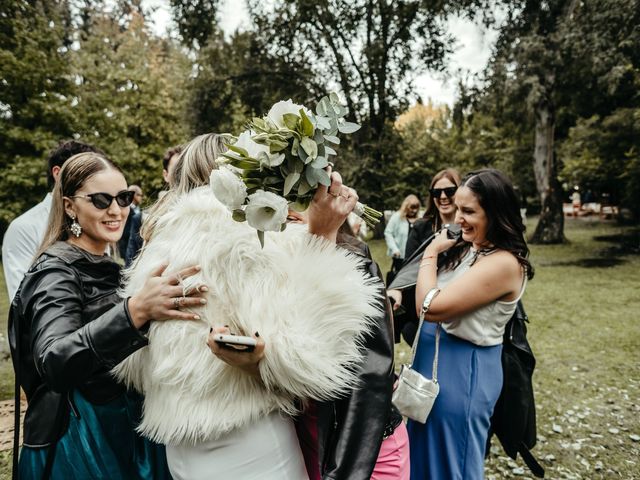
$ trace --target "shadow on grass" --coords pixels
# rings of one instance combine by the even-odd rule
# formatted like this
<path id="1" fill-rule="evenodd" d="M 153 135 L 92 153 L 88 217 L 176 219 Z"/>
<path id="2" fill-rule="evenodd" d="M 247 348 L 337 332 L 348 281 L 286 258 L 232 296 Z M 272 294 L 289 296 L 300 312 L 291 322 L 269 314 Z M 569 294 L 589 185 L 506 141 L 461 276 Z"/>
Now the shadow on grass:
<path id="1" fill-rule="evenodd" d="M 604 257 L 590 258 L 586 258 L 570 261 L 553 262 L 545 264 L 546 267 L 556 267 L 575 266 L 583 268 L 604 268 L 617 266 L 626 263 L 626 260 L 621 258 L 610 256 L 602 256 Z"/>
<path id="2" fill-rule="evenodd" d="M 625 232 L 624 234 L 608 235 L 602 235 L 593 237 L 595 241 L 602 242 L 613 243 L 614 245 L 609 247 L 604 250 L 604 254 L 609 256 L 624 255 L 636 255 L 640 254 L 640 229 L 635 229 Z"/>

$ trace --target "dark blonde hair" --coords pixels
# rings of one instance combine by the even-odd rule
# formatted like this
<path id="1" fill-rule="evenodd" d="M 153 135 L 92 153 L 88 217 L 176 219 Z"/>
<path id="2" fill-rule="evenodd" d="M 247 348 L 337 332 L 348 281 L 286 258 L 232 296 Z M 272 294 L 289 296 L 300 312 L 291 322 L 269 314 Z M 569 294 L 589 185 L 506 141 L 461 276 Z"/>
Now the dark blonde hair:
<path id="1" fill-rule="evenodd" d="M 34 258 L 36 259 L 57 241 L 63 241 L 69 239 L 69 228 L 71 224 L 71 220 L 66 214 L 64 206 L 64 197 L 72 197 L 90 178 L 103 171 L 110 170 L 123 171 L 104 155 L 96 152 L 85 152 L 73 156 L 67 160 L 61 168 L 58 180 L 55 185 L 52 194 L 52 201 L 47 230 L 44 238 Z"/>
<path id="2" fill-rule="evenodd" d="M 418 202 L 416 203 L 420 204 L 420 200 L 419 199 L 416 195 L 412 194 L 411 194 L 407 196 L 406 196 L 402 203 L 398 212 L 399 212 L 400 216 L 402 219 L 406 219 L 408 210 L 409 210 L 409 204 L 413 202 Z"/>
<path id="3" fill-rule="evenodd" d="M 439 212 L 431 195 L 430 191 L 439 180 L 445 178 L 451 181 L 456 187 L 460 186 L 460 176 L 457 170 L 452 168 L 447 168 L 436 173 L 432 179 L 429 187 L 429 191 L 427 195 L 426 202 L 427 207 L 423 218 L 432 220 L 433 228 L 434 233 L 440 230 L 442 226 L 442 220 L 439 214 Z"/>
<path id="4" fill-rule="evenodd" d="M 216 160 L 220 154 L 227 150 L 226 142 L 231 141 L 226 135 L 210 133 L 198 136 L 183 146 L 175 166 L 169 179 L 169 189 L 166 194 L 151 207 L 145 219 L 141 229 L 141 236 L 145 242 L 149 241 L 157 221 L 170 207 L 175 200 L 182 195 L 194 189 L 208 184 L 211 172 L 217 168 Z"/>

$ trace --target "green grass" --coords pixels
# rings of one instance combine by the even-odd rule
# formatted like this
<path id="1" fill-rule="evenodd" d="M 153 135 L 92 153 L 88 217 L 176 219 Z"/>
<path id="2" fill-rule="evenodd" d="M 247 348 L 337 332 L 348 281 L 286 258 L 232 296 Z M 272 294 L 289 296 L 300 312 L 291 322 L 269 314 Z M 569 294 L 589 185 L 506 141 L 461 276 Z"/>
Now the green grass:
<path id="1" fill-rule="evenodd" d="M 613 250 L 621 243 L 614 238 L 635 232 L 636 253 L 640 243 L 638 231 L 628 227 L 582 219 L 568 219 L 566 235 L 570 243 L 556 246 L 532 246 L 531 260 L 536 269 L 536 277 L 529 283 L 524 299 L 525 307 L 530 318 L 529 339 L 538 361 L 534 378 L 538 419 L 538 443 L 533 453 L 544 466 L 550 479 L 637 478 L 640 470 L 640 442 L 632 440 L 631 435 L 640 435 L 640 322 L 637 315 L 640 310 L 640 255 L 620 254 Z M 513 478 L 532 478 L 521 460 L 513 462 L 505 456 L 495 439 L 486 470 L 487 479 Z M 13 373 L 9 362 L 0 362 L 0 399 L 12 398 Z M 371 253 L 386 273 L 390 265 L 382 240 L 370 241 Z M 4 280 L 0 274 L 0 321 L 5 338 L 8 304 Z M 10 451 L 0 455 L 0 478 L 6 478 L 11 457 Z M 406 360 L 407 346 L 401 343 L 396 350 L 396 363 Z M 604 236 L 610 237 L 608 241 L 595 239 Z"/>
<path id="2" fill-rule="evenodd" d="M 538 444 L 532 452 L 547 470 L 546 478 L 594 479 L 599 478 L 637 478 L 640 470 L 640 442 L 632 440 L 631 435 L 640 435 L 640 322 L 640 256 L 636 255 L 640 247 L 640 235 L 637 230 L 584 219 L 568 219 L 565 233 L 570 243 L 553 246 L 531 246 L 531 259 L 537 274 L 529 284 L 523 300 L 530 320 L 528 336 L 537 359 L 534 381 L 538 419 Z M 519 458 L 516 463 L 505 456 L 495 438 L 486 470 L 486 478 L 533 478 Z M 621 254 L 614 250 L 621 244 L 614 237 L 635 233 L 635 255 Z M 382 240 L 370 243 L 375 258 L 383 265 L 388 265 Z M 407 347 L 403 344 L 396 349 L 396 362 L 406 361 Z M 595 239 L 604 236 L 609 237 L 608 241 Z"/>

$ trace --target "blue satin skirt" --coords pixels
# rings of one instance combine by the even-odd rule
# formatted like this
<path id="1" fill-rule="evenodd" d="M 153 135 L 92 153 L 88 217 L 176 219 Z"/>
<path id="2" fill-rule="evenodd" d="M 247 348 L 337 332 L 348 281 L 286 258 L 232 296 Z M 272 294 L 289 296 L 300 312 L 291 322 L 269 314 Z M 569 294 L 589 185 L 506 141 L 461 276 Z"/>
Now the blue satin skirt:
<path id="1" fill-rule="evenodd" d="M 502 388 L 503 378 L 501 360 L 502 345 L 481 347 L 448 334 L 441 328 L 438 376 L 440 391 L 425 425 L 409 420 L 408 425 L 410 446 L 411 480 L 479 480 L 484 478 L 484 457 L 491 415 Z M 424 322 L 419 345 L 413 367 L 431 379 L 435 344 L 435 324 Z"/>
<path id="2" fill-rule="evenodd" d="M 139 395 L 130 392 L 104 405 L 94 405 L 87 401 L 78 391 L 74 391 L 72 398 L 78 414 L 71 413 L 68 430 L 57 443 L 51 476 L 52 480 L 86 479 L 133 480 L 154 480 L 171 479 L 167 465 L 164 446 L 156 444 L 140 436 L 134 429 L 140 421 L 142 400 Z M 48 448 L 22 447 L 19 462 L 20 478 L 24 480 L 41 479 L 46 463 Z"/>

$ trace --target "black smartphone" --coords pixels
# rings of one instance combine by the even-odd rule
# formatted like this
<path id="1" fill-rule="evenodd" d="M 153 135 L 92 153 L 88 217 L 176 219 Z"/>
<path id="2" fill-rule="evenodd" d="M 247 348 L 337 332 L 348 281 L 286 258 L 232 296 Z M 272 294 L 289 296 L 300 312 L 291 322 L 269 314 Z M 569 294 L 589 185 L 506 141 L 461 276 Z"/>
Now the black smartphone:
<path id="1" fill-rule="evenodd" d="M 461 239 L 460 238 L 462 234 L 461 230 L 461 226 L 459 224 L 453 223 L 455 224 L 446 224 L 442 227 L 447 229 L 447 238 L 455 240 Z"/>

